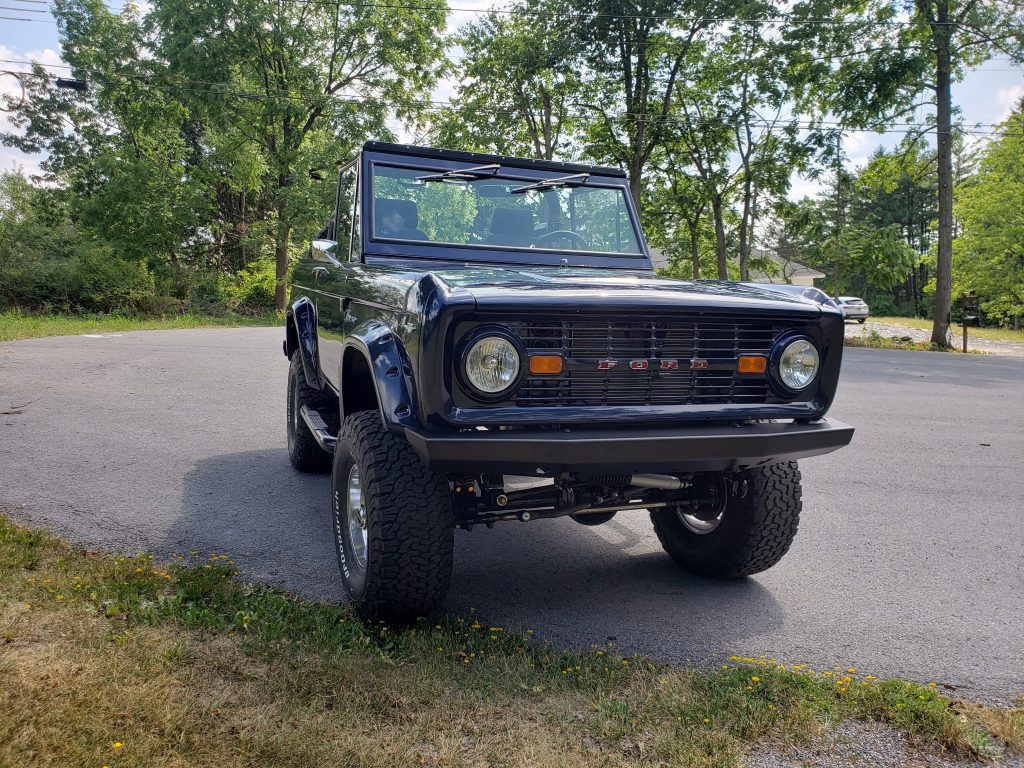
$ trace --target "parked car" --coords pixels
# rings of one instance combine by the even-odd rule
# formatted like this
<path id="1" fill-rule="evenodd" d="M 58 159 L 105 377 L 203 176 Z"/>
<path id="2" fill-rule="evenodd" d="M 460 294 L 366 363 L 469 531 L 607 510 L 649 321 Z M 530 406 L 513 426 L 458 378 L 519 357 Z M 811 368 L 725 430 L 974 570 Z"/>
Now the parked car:
<path id="1" fill-rule="evenodd" d="M 843 314 L 845 320 L 856 320 L 863 325 L 869 314 L 869 307 L 862 299 L 855 297 L 841 296 L 836 298 L 839 307 Z"/>
<path id="2" fill-rule="evenodd" d="M 796 534 L 801 507 L 800 458 L 831 452 L 849 443 L 854 428 L 825 418 L 836 391 L 843 347 L 843 315 L 830 306 L 739 283 L 679 281 L 655 276 L 624 173 L 611 169 L 370 142 L 340 173 L 335 209 L 327 227 L 295 266 L 283 350 L 290 363 L 286 404 L 288 453 L 297 470 L 332 472 L 331 519 L 342 581 L 360 617 L 405 621 L 423 615 L 444 599 L 452 568 L 454 530 L 565 516 L 585 525 L 604 524 L 620 513 L 647 510 L 662 546 L 682 567 L 720 579 L 762 572 L 782 559 Z M 544 478 L 547 483 L 506 483 L 508 476 Z"/>

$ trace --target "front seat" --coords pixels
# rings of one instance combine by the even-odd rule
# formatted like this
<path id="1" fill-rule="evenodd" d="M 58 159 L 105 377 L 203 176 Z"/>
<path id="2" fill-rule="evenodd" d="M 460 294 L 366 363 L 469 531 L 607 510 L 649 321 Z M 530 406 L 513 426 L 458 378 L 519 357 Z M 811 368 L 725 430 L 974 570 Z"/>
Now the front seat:
<path id="1" fill-rule="evenodd" d="M 427 236 L 418 229 L 418 211 L 416 203 L 410 200 L 383 198 L 374 198 L 374 236 L 406 240 L 428 240 Z"/>
<path id="2" fill-rule="evenodd" d="M 493 211 L 490 228 L 490 234 L 486 240 L 487 244 L 513 246 L 529 246 L 533 244 L 535 239 L 534 228 L 534 216 L 531 210 L 521 208 L 499 207 Z"/>

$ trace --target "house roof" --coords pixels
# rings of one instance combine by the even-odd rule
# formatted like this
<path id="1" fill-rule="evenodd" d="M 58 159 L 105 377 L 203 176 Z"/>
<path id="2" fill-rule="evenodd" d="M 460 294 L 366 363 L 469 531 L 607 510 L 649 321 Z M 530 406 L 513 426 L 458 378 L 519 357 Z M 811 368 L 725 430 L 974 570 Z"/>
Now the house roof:
<path id="1" fill-rule="evenodd" d="M 772 283 L 779 282 L 785 283 L 790 282 L 797 278 L 806 278 L 817 279 L 827 277 L 824 273 L 798 262 L 786 259 L 774 254 L 765 253 L 759 249 L 755 249 L 754 257 L 759 258 L 769 257 L 777 266 L 778 275 L 770 275 L 761 271 L 751 271 L 751 280 L 758 282 Z"/>
<path id="2" fill-rule="evenodd" d="M 797 278 L 806 278 L 817 279 L 826 277 L 825 274 L 812 268 L 794 261 L 784 259 L 774 254 L 768 254 L 760 249 L 754 249 L 753 258 L 769 258 L 778 265 L 777 274 L 773 276 L 758 270 L 751 271 L 750 278 L 753 282 L 772 283 L 779 282 L 783 283 L 790 282 Z M 653 265 L 656 269 L 668 268 L 668 257 L 659 249 L 651 247 L 650 251 Z"/>

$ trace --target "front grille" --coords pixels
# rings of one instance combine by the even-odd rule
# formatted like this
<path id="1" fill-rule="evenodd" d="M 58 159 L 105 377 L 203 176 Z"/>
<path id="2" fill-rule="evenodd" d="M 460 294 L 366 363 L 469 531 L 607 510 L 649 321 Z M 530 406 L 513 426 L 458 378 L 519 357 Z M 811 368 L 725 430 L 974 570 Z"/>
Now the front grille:
<path id="1" fill-rule="evenodd" d="M 719 320 L 696 317 L 638 320 L 528 320 L 503 323 L 521 337 L 528 353 L 560 352 L 565 360 L 565 370 L 558 376 L 526 376 L 514 402 L 521 407 L 560 406 L 608 406 L 766 403 L 772 398 L 766 375 L 739 374 L 735 370 L 737 356 L 747 354 L 768 354 L 775 339 L 783 332 L 804 326 L 806 322 L 769 319 Z M 707 370 L 690 369 L 693 359 L 708 361 Z M 615 360 L 617 365 L 609 370 L 598 369 L 600 360 Z M 635 370 L 629 367 L 630 361 L 648 361 L 647 369 Z M 678 369 L 662 370 L 660 361 L 677 361 Z"/>

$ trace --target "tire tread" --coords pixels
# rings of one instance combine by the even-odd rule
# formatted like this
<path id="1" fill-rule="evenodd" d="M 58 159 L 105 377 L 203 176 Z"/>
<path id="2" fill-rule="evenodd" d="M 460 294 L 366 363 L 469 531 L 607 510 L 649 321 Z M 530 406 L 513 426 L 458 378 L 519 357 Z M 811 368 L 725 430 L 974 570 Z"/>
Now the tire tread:
<path id="1" fill-rule="evenodd" d="M 401 437 L 384 429 L 378 411 L 361 411 L 349 416 L 342 425 L 339 437 L 338 461 L 342 455 L 342 443 L 351 446 L 359 464 L 367 507 L 370 511 L 369 550 L 380 554 L 368 562 L 364 594 L 355 604 L 360 618 L 410 621 L 426 614 L 443 601 L 447 593 L 452 571 L 454 544 L 454 524 L 448 483 L 443 477 L 426 466 L 408 443 Z"/>

